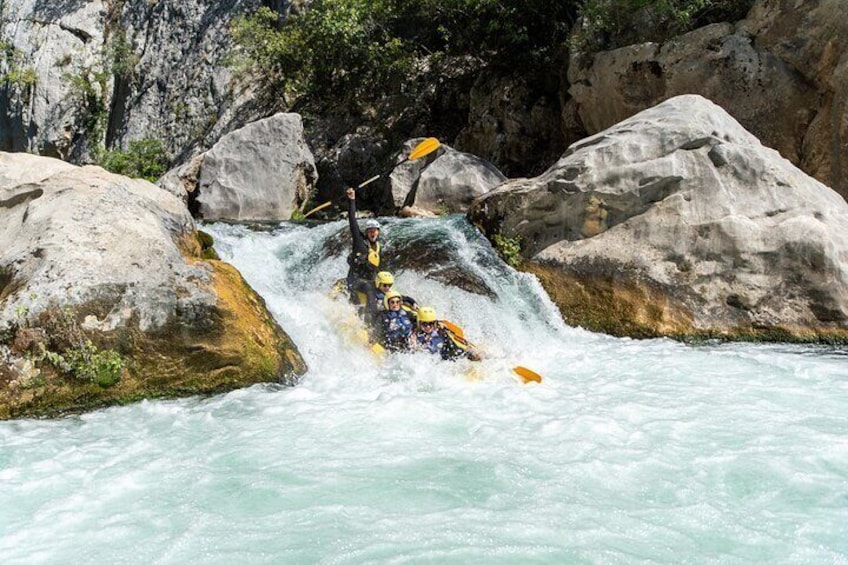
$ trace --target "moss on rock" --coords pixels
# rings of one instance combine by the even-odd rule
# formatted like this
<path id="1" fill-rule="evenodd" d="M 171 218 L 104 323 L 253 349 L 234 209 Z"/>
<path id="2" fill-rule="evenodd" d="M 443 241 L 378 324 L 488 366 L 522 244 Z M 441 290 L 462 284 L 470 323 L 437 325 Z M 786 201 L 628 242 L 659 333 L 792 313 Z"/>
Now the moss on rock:
<path id="1" fill-rule="evenodd" d="M 202 312 L 183 313 L 155 332 L 141 332 L 133 319 L 128 325 L 109 332 L 86 331 L 84 337 L 100 349 L 117 351 L 123 363 L 120 378 L 109 386 L 73 378 L 43 358 L 29 354 L 29 359 L 37 359 L 28 375 L 14 370 L 15 378 L 0 379 L 0 419 L 31 417 L 51 417 L 133 402 L 145 398 L 169 398 L 224 392 L 258 383 L 276 383 L 293 384 L 307 369 L 295 345 L 270 315 L 262 298 L 250 288 L 235 268 L 223 262 L 210 261 L 217 303 Z M 73 308 L 70 315 L 78 322 L 90 315 L 103 315 L 104 304 L 97 302 Z"/>
<path id="2" fill-rule="evenodd" d="M 611 273 L 593 272 L 570 273 L 557 266 L 533 261 L 524 261 L 521 266 L 522 270 L 535 275 L 569 324 L 620 337 L 647 338 L 666 337 L 683 341 L 704 341 L 711 340 L 791 343 L 848 344 L 848 330 L 839 327 L 821 328 L 774 326 L 767 327 L 743 326 L 704 328 L 695 326 L 691 310 L 680 300 L 675 299 L 667 290 L 643 281 L 637 276 L 615 276 Z"/>
<path id="3" fill-rule="evenodd" d="M 560 310 L 568 323 L 593 331 L 601 332 L 616 336 L 647 338 L 666 336 L 683 336 L 692 332 L 692 315 L 682 304 L 670 299 L 659 290 L 646 284 L 635 284 L 627 279 L 617 279 L 609 275 L 600 274 L 593 276 L 574 276 L 563 271 L 557 267 L 526 260 L 522 265 L 522 270 L 537 275 L 543 287 Z"/>

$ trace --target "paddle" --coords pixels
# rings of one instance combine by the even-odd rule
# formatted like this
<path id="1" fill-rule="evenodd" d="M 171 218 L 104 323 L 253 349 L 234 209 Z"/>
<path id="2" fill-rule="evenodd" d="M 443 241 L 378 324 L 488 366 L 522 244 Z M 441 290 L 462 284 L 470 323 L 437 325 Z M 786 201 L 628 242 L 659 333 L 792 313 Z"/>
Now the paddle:
<path id="1" fill-rule="evenodd" d="M 362 188 L 390 173 L 397 167 L 408 161 L 415 160 L 425 156 L 431 153 L 440 147 L 440 142 L 435 138 L 431 137 L 425 139 L 414 147 L 408 156 L 385 171 L 378 174 L 364 181 L 357 186 L 357 190 Z M 316 207 L 304 214 L 304 218 L 330 205 L 333 201 L 328 201 Z"/>
<path id="2" fill-rule="evenodd" d="M 523 366 L 517 366 L 510 369 L 520 377 L 523 383 L 534 382 L 541 383 L 542 379 L 541 375 Z M 441 325 L 469 346 L 473 348 L 478 349 L 475 345 L 467 340 L 464 336 L 464 332 L 461 327 L 446 320 L 440 320 Z"/>
<path id="3" fill-rule="evenodd" d="M 512 371 L 518 375 L 522 379 L 523 383 L 534 382 L 541 383 L 542 379 L 541 375 L 525 367 L 521 366 L 512 367 Z"/>

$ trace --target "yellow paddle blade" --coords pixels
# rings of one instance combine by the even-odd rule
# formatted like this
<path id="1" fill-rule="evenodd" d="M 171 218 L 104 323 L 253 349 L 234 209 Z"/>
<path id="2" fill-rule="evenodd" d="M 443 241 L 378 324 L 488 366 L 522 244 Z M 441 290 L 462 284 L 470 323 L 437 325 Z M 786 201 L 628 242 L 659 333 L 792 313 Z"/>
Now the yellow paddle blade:
<path id="1" fill-rule="evenodd" d="M 332 204 L 332 201 L 328 201 L 314 208 L 302 216 L 305 218 L 318 211 L 325 208 L 331 204 Z"/>
<path id="2" fill-rule="evenodd" d="M 386 352 L 385 348 L 379 344 L 378 343 L 374 343 L 371 347 L 372 352 L 378 356 L 382 357 Z"/>
<path id="3" fill-rule="evenodd" d="M 512 370 L 522 379 L 523 383 L 534 382 L 541 383 L 542 379 L 541 375 L 525 367 L 521 366 L 515 366 Z"/>
<path id="4" fill-rule="evenodd" d="M 415 160 L 431 153 L 440 147 L 440 143 L 437 138 L 430 137 L 419 143 L 412 151 L 407 159 L 410 160 Z"/>
<path id="5" fill-rule="evenodd" d="M 451 322 L 446 320 L 440 320 L 439 323 L 448 330 L 457 336 L 464 339 L 464 332 L 462 328 Z"/>

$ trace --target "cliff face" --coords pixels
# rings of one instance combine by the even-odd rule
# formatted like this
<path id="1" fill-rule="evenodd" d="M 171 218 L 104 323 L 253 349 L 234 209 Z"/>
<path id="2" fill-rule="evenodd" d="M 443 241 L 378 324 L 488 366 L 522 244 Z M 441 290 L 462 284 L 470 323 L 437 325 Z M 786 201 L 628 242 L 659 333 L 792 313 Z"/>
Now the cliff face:
<path id="1" fill-rule="evenodd" d="M 571 143 L 679 94 L 699 94 L 718 103 L 751 132 L 809 174 L 848 198 L 848 113 L 848 53 L 844 39 L 848 34 L 848 3 L 838 0 L 808 0 L 800 10 L 796 1 L 758 0 L 744 21 L 714 24 L 661 44 L 645 43 L 586 57 L 573 54 L 569 61 L 545 74 L 530 77 L 522 68 L 499 74 L 491 69 L 481 72 L 471 87 L 457 85 L 430 116 L 416 116 L 412 125 L 397 116 L 357 116 L 341 124 L 330 109 L 307 125 L 306 135 L 315 150 L 321 196 L 328 200 L 345 186 L 368 175 L 389 152 L 385 140 L 427 134 L 441 126 L 442 141 L 486 159 L 512 178 L 544 171 Z M 122 0 L 4 0 L 0 28 L 0 71 L 6 78 L 0 81 L 0 151 L 27 151 L 79 163 L 91 162 L 98 148 L 126 148 L 131 140 L 159 138 L 176 165 L 212 146 L 223 135 L 257 119 L 286 109 L 281 100 L 262 96 L 250 78 L 238 79 L 227 61 L 233 46 L 227 28 L 235 17 L 265 4 L 285 14 L 290 4 L 282 0 L 231 0 L 227 2 L 160 0 L 127 3 Z M 344 160 L 369 164 L 347 175 Z M 352 134 L 365 151 L 346 152 Z M 334 134 L 323 140 L 322 129 L 334 129 Z M 444 128 L 444 116 L 452 116 L 450 127 Z"/>
<path id="2" fill-rule="evenodd" d="M 573 57 L 568 68 L 571 101 L 588 133 L 593 134 L 674 96 L 691 93 L 699 94 L 717 103 L 768 146 L 776 150 L 805 172 L 848 198 L 848 43 L 848 3 L 837 0 L 809 0 L 802 3 L 785 0 L 761 0 L 754 5 L 747 18 L 735 24 L 726 23 L 710 25 L 661 44 L 651 43 L 630 46 L 584 58 Z"/>
<path id="3" fill-rule="evenodd" d="M 209 144 L 227 132 L 254 119 L 251 89 L 240 85 L 224 61 L 232 46 L 227 29 L 234 17 L 258 6 L 259 0 L 237 0 L 217 2 L 163 0 L 139 2 L 115 0 L 67 1 L 11 0 L 2 3 L 0 42 L 7 46 L 3 70 L 17 79 L 0 84 L 0 151 L 26 151 L 79 163 L 89 162 L 97 147 L 125 147 L 129 141 L 147 138 L 160 139 L 171 156 L 190 153 L 195 146 Z"/>

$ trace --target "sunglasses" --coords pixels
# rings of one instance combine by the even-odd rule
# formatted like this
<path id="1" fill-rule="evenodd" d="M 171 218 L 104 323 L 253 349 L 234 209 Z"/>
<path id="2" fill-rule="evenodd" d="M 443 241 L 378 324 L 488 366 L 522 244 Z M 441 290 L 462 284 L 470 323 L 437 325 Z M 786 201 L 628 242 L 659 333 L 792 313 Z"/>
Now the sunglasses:
<path id="1" fill-rule="evenodd" d="M 401 299 L 391 299 L 387 301 L 390 304 L 399 304 L 401 303 Z"/>
<path id="2" fill-rule="evenodd" d="M 391 288 L 392 284 L 384 283 L 383 283 L 379 285 L 379 288 Z"/>
<path id="3" fill-rule="evenodd" d="M 421 322 L 421 325 L 422 327 L 427 326 L 433 326 L 436 324 L 433 322 Z"/>

